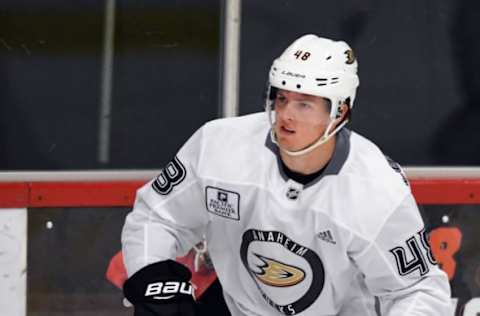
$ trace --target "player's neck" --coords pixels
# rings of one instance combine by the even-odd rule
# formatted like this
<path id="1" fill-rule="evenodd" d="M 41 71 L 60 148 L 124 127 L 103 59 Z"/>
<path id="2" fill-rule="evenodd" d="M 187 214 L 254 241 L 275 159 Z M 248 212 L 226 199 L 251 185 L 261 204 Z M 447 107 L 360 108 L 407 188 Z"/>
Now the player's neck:
<path id="1" fill-rule="evenodd" d="M 334 136 L 325 143 L 316 148 L 310 152 L 306 154 L 298 156 L 293 156 L 289 155 L 282 151 L 280 151 L 280 155 L 282 160 L 287 167 L 292 171 L 298 173 L 308 175 L 316 172 L 320 170 L 325 167 L 332 158 L 335 147 L 336 141 Z"/>

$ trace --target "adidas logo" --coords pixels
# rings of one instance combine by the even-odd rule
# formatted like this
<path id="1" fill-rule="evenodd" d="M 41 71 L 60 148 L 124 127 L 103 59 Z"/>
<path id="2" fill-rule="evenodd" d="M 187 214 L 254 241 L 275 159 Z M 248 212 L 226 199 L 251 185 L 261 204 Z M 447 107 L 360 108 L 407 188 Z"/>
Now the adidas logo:
<path id="1" fill-rule="evenodd" d="M 330 230 L 326 230 L 328 231 L 319 232 L 316 236 L 320 239 L 324 241 L 332 244 L 336 244 L 336 242 L 333 238 L 332 234 L 331 234 Z"/>

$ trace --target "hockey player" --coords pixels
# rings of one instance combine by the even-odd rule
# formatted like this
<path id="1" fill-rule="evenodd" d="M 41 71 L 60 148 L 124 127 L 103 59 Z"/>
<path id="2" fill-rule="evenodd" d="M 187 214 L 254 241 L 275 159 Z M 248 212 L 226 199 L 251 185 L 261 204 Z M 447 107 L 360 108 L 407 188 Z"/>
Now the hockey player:
<path id="1" fill-rule="evenodd" d="M 208 122 L 193 135 L 158 176 L 138 191 L 133 211 L 127 217 L 122 235 L 123 249 L 129 278 L 124 285 L 125 296 L 135 305 L 135 316 L 172 315 L 193 315 L 192 289 L 189 284 L 190 271 L 171 259 L 184 254 L 205 235 L 211 258 L 224 291 L 224 297 L 232 315 L 298 315 L 376 315 L 376 307 L 382 315 L 446 316 L 451 314 L 450 289 L 446 274 L 439 269 L 431 252 L 424 226 L 408 183 L 400 167 L 384 155 L 372 142 L 344 127 L 348 120 L 359 81 L 357 74 L 357 62 L 351 48 L 345 43 L 306 34 L 290 45 L 271 67 L 266 112 Z"/>

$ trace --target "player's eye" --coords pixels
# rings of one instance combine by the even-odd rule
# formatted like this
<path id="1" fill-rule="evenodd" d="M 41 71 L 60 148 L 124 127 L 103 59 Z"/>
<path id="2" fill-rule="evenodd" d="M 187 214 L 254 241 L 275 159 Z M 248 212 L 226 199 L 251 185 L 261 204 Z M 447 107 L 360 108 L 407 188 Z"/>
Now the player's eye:
<path id="1" fill-rule="evenodd" d="M 300 108 L 304 109 L 311 108 L 311 104 L 309 103 L 304 102 L 300 102 L 299 104 Z"/>
<path id="2" fill-rule="evenodd" d="M 284 103 L 286 101 L 286 97 L 285 97 L 282 95 L 277 95 L 276 101 L 277 100 L 279 102 Z"/>

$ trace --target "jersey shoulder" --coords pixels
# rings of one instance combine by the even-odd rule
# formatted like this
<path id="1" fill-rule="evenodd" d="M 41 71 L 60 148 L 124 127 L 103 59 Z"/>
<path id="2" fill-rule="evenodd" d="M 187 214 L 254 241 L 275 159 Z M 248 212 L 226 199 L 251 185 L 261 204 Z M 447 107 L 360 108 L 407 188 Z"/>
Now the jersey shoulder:
<path id="1" fill-rule="evenodd" d="M 206 123 L 202 128 L 202 144 L 200 174 L 206 177 L 218 177 L 226 180 L 242 178 L 248 177 L 249 171 L 255 172 L 258 168 L 262 168 L 265 161 L 271 154 L 267 149 L 265 142 L 269 134 L 270 126 L 267 115 L 263 112 L 236 117 L 217 119 Z"/>
<path id="2" fill-rule="evenodd" d="M 262 131 L 266 128 L 269 129 L 269 124 L 267 116 L 264 111 L 236 117 L 221 118 L 209 121 L 203 127 L 205 135 L 214 135 L 217 137 L 222 137 L 223 134 L 226 137 L 239 137 L 251 135 L 257 132 Z"/>
<path id="3" fill-rule="evenodd" d="M 334 192 L 341 192 L 343 199 L 338 201 L 340 212 L 337 217 L 343 224 L 367 239 L 371 240 L 391 215 L 411 193 L 410 187 L 400 166 L 387 157 L 383 153 L 374 143 L 355 132 L 351 132 L 350 139 L 350 151 L 347 159 L 341 171 L 334 184 Z"/>
<path id="4" fill-rule="evenodd" d="M 343 169 L 344 175 L 360 182 L 373 185 L 381 183 L 382 185 L 380 189 L 381 192 L 392 190 L 397 192 L 400 191 L 408 191 L 409 185 L 404 173 L 399 164 L 382 152 L 380 148 L 371 141 L 355 132 L 351 132 L 350 141 L 350 153 Z"/>

